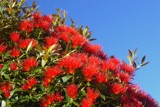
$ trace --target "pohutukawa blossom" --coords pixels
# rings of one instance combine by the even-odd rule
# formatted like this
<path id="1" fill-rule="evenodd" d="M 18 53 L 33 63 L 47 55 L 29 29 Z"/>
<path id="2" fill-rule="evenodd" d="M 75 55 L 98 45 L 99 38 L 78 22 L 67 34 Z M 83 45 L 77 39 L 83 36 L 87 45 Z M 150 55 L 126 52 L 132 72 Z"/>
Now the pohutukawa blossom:
<path id="1" fill-rule="evenodd" d="M 46 43 L 46 47 L 48 47 L 48 48 L 53 45 L 57 43 L 58 41 L 58 39 L 53 37 L 46 37 L 45 39 Z"/>
<path id="2" fill-rule="evenodd" d="M 126 83 L 130 81 L 131 77 L 128 73 L 124 72 L 120 72 L 120 77 L 123 82 Z"/>
<path id="3" fill-rule="evenodd" d="M 92 100 L 93 103 L 100 95 L 100 93 L 98 92 L 99 91 L 92 88 L 87 88 L 87 98 Z"/>
<path id="4" fill-rule="evenodd" d="M 74 35 L 72 38 L 72 41 L 73 47 L 79 46 L 83 46 L 87 41 L 87 39 L 81 35 L 80 34 L 76 34 L 78 35 Z"/>
<path id="5" fill-rule="evenodd" d="M 67 93 L 69 97 L 73 98 L 72 99 L 76 98 L 76 97 L 78 93 L 78 86 L 74 84 L 69 84 L 71 85 L 67 85 L 66 90 Z"/>
<path id="6" fill-rule="evenodd" d="M 121 70 L 122 70 L 130 74 L 133 74 L 135 70 L 135 68 L 133 66 L 129 65 L 127 65 L 124 61 L 121 66 Z"/>
<path id="7" fill-rule="evenodd" d="M 59 62 L 59 65 L 62 67 L 64 67 L 68 69 L 67 73 L 68 73 L 72 74 L 74 71 L 76 69 L 81 67 L 83 63 L 81 59 L 73 56 L 68 56 L 70 57 L 67 57 L 63 59 Z"/>
<path id="8" fill-rule="evenodd" d="M 87 43 L 84 45 L 84 50 L 87 52 L 91 53 L 96 54 L 100 51 L 101 51 L 101 47 L 102 46 L 93 44 Z"/>
<path id="9" fill-rule="evenodd" d="M 32 41 L 32 45 L 30 46 L 35 47 L 38 43 L 36 40 L 32 39 L 28 39 L 30 38 L 26 39 L 20 39 L 18 45 L 19 47 L 23 49 L 28 47 L 28 46 Z"/>
<path id="10" fill-rule="evenodd" d="M 123 85 L 118 83 L 113 83 L 115 84 L 112 84 L 111 88 L 114 94 L 118 94 L 122 92 L 123 90 Z"/>
<path id="11" fill-rule="evenodd" d="M 91 65 L 91 64 L 87 65 L 82 69 L 82 71 L 84 76 L 87 81 L 89 81 L 93 80 L 93 77 L 96 76 L 97 72 L 97 66 L 94 64 Z"/>
<path id="12" fill-rule="evenodd" d="M 99 83 L 104 83 L 108 81 L 108 75 L 106 74 L 104 74 L 100 72 L 99 71 L 96 75 L 96 81 Z"/>
<path id="13" fill-rule="evenodd" d="M 48 105 L 50 105 L 54 103 L 56 101 L 57 102 L 61 102 L 63 100 L 64 96 L 62 96 L 59 92 L 56 92 L 56 94 L 51 93 L 53 94 L 47 94 L 41 101 L 41 105 L 40 103 L 41 107 L 48 107 Z"/>
<path id="14" fill-rule="evenodd" d="M 22 87 L 23 90 L 27 90 L 32 88 L 32 87 L 38 83 L 37 79 L 33 77 L 34 78 L 29 78 L 27 79 L 27 83 L 23 84 Z"/>
<path id="15" fill-rule="evenodd" d="M 35 67 L 39 64 L 38 63 L 35 58 L 31 57 L 30 57 L 26 59 L 25 59 L 22 64 L 23 68 L 23 71 L 27 72 L 28 71 L 32 68 L 30 67 Z"/>
<path id="16" fill-rule="evenodd" d="M 0 64 L 0 69 L 3 68 L 3 64 Z"/>
<path id="17" fill-rule="evenodd" d="M 23 20 L 20 25 L 20 30 L 23 31 L 31 32 L 33 29 L 33 22 L 30 20 Z"/>
<path id="18" fill-rule="evenodd" d="M 0 54 L 6 50 L 7 46 L 8 45 L 0 45 Z"/>
<path id="19" fill-rule="evenodd" d="M 13 48 L 10 53 L 10 56 L 13 57 L 19 57 L 21 53 L 21 51 L 16 48 Z"/>
<path id="20" fill-rule="evenodd" d="M 105 66 L 108 70 L 117 71 L 115 70 L 119 69 L 120 65 L 120 63 L 119 59 L 115 58 L 111 58 L 107 60 L 105 64 Z"/>
<path id="21" fill-rule="evenodd" d="M 13 71 L 17 70 L 18 69 L 17 64 L 18 63 L 12 62 L 10 65 L 10 69 Z"/>
<path id="22" fill-rule="evenodd" d="M 10 38 L 13 42 L 17 42 L 19 40 L 20 34 L 19 32 L 12 32 L 12 34 L 11 32 L 9 36 Z"/>
<path id="23" fill-rule="evenodd" d="M 10 97 L 10 90 L 12 90 L 12 87 L 10 83 L 8 82 L 2 82 L 4 83 L 0 84 L 0 89 L 4 94 L 5 97 L 8 98 Z"/>

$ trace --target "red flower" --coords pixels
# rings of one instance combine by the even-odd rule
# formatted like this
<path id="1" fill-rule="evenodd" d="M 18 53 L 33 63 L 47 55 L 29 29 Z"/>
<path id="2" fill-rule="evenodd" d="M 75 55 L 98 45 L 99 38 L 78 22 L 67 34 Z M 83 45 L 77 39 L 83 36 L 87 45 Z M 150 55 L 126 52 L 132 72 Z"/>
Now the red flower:
<path id="1" fill-rule="evenodd" d="M 94 77 L 97 73 L 97 66 L 94 64 L 88 64 L 90 65 L 86 65 L 82 70 L 84 76 L 87 81 L 91 81 L 93 79 L 93 75 Z"/>
<path id="2" fill-rule="evenodd" d="M 123 85 L 118 83 L 113 83 L 115 84 L 112 84 L 111 88 L 114 93 L 114 94 L 118 94 L 123 91 Z"/>
<path id="3" fill-rule="evenodd" d="M 10 38 L 13 42 L 17 42 L 19 40 L 20 34 L 17 32 L 12 32 L 12 34 L 11 32 L 9 36 Z"/>
<path id="4" fill-rule="evenodd" d="M 60 68 L 56 66 L 54 67 L 47 67 L 45 73 L 45 78 L 43 79 L 43 83 L 41 83 L 45 86 L 49 86 L 47 85 L 52 81 L 50 80 L 54 78 L 63 72 L 59 69 Z"/>
<path id="5" fill-rule="evenodd" d="M 63 97 L 59 92 L 56 92 L 54 99 L 56 101 L 60 102 L 64 99 L 64 95 Z"/>
<path id="6" fill-rule="evenodd" d="M 57 43 L 58 41 L 58 39 L 53 37 L 46 37 L 45 39 L 46 43 L 46 47 L 48 47 L 48 48 L 53 45 Z"/>
<path id="7" fill-rule="evenodd" d="M 24 30 L 28 32 L 31 32 L 33 28 L 33 22 L 29 20 L 23 20 L 20 25 L 20 30 L 24 31 Z"/>
<path id="8" fill-rule="evenodd" d="M 93 105 L 93 103 L 91 99 L 85 98 L 81 101 L 80 106 L 81 107 L 92 107 Z"/>
<path id="9" fill-rule="evenodd" d="M 0 64 L 0 69 L 3 68 L 3 64 Z"/>
<path id="10" fill-rule="evenodd" d="M 6 50 L 7 46 L 8 45 L 0 45 L 0 54 Z"/>
<path id="11" fill-rule="evenodd" d="M 39 104 L 43 107 L 47 107 L 49 105 L 54 103 L 54 101 L 62 102 L 61 101 L 63 100 L 64 96 L 61 96 L 59 92 L 56 92 L 56 94 L 48 94 L 41 100 L 41 104 Z"/>
<path id="12" fill-rule="evenodd" d="M 22 62 L 23 68 L 23 70 L 27 72 L 28 71 L 32 68 L 30 67 L 34 67 L 38 65 L 38 63 L 35 58 L 31 57 L 26 59 L 25 59 L 23 63 Z"/>
<path id="13" fill-rule="evenodd" d="M 131 77 L 128 73 L 122 72 L 120 72 L 120 77 L 123 82 L 126 83 L 130 81 Z"/>
<path id="14" fill-rule="evenodd" d="M 17 70 L 17 63 L 14 62 L 10 64 L 10 69 L 13 71 Z"/>
<path id="15" fill-rule="evenodd" d="M 9 98 L 10 94 L 10 90 L 12 90 L 12 87 L 9 82 L 5 82 L 0 85 L 0 90 L 5 94 L 3 95 L 7 98 Z"/>
<path id="16" fill-rule="evenodd" d="M 108 78 L 109 77 L 105 74 L 103 74 L 99 72 L 96 74 L 96 79 L 98 83 L 103 83 L 107 82 Z"/>
<path id="17" fill-rule="evenodd" d="M 81 59 L 77 57 L 72 56 L 68 56 L 70 57 L 67 57 L 61 60 L 59 64 L 61 67 L 64 67 L 68 69 L 68 73 L 70 73 L 70 74 L 74 72 L 74 70 L 81 67 L 83 63 Z"/>
<path id="18" fill-rule="evenodd" d="M 84 98 L 81 102 L 80 107 L 92 107 L 95 101 L 99 96 L 100 95 L 98 91 L 90 88 L 87 89 L 87 94 L 86 98 Z"/>
<path id="19" fill-rule="evenodd" d="M 97 90 L 89 88 L 87 88 L 87 98 L 92 100 L 93 103 L 100 95 L 100 94 Z"/>
<path id="20" fill-rule="evenodd" d="M 38 83 L 37 79 L 35 78 L 29 78 L 28 80 L 27 78 L 27 83 L 22 85 L 22 89 L 25 90 L 31 89 L 32 87 Z"/>
<path id="21" fill-rule="evenodd" d="M 78 46 L 83 46 L 87 40 L 85 37 L 79 34 L 77 34 L 72 37 L 72 41 L 73 47 Z"/>
<path id="22" fill-rule="evenodd" d="M 115 71 L 120 67 L 120 63 L 119 59 L 115 58 L 111 58 L 106 61 L 104 66 L 108 69 L 114 71 Z"/>
<path id="23" fill-rule="evenodd" d="M 78 88 L 75 84 L 69 84 L 71 85 L 67 85 L 66 89 L 68 96 L 69 96 L 73 99 L 76 98 L 77 94 Z"/>
<path id="24" fill-rule="evenodd" d="M 88 43 L 87 42 L 84 46 L 84 50 L 87 52 L 91 53 L 96 54 L 100 51 L 101 51 L 101 46 Z"/>
<path id="25" fill-rule="evenodd" d="M 135 68 L 133 66 L 129 65 L 128 65 L 124 62 L 123 63 L 121 66 L 121 70 L 122 70 L 130 74 L 133 74 L 135 70 Z"/>
<path id="26" fill-rule="evenodd" d="M 11 51 L 10 56 L 12 57 L 16 57 L 20 56 L 21 53 L 20 50 L 19 50 L 15 48 L 14 47 Z"/>
<path id="27" fill-rule="evenodd" d="M 23 49 L 28 47 L 28 46 L 32 41 L 32 47 L 35 47 L 38 43 L 36 40 L 32 39 L 23 39 L 25 40 L 21 39 L 20 38 L 18 46 Z"/>
<path id="28" fill-rule="evenodd" d="M 54 78 L 63 72 L 61 71 L 63 70 L 58 69 L 60 68 L 56 66 L 54 67 L 47 67 L 46 69 L 45 76 L 49 78 Z"/>

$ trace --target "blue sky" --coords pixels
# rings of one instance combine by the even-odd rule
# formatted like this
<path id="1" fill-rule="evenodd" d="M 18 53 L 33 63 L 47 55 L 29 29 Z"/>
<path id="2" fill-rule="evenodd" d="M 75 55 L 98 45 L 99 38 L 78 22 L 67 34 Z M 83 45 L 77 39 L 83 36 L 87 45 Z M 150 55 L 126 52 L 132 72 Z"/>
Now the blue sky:
<path id="1" fill-rule="evenodd" d="M 148 56 L 146 60 L 150 62 L 150 64 L 146 66 L 141 68 L 140 70 L 136 71 L 135 76 L 134 82 L 138 84 L 141 88 L 150 94 L 155 99 L 160 102 L 160 48 L 159 44 L 160 40 L 160 0 L 37 0 L 37 5 L 40 5 L 39 9 L 43 14 L 47 14 L 56 13 L 55 8 L 60 8 L 58 9 L 66 10 L 68 15 L 75 21 L 78 26 L 83 25 L 88 26 L 93 33 L 93 37 L 98 39 L 93 43 L 100 44 L 103 48 L 103 49 L 107 55 L 114 55 L 121 59 L 126 61 L 127 51 L 128 49 L 132 49 L 138 48 L 138 55 L 140 58 L 144 55 Z M 29 3 L 34 0 L 28 0 Z"/>

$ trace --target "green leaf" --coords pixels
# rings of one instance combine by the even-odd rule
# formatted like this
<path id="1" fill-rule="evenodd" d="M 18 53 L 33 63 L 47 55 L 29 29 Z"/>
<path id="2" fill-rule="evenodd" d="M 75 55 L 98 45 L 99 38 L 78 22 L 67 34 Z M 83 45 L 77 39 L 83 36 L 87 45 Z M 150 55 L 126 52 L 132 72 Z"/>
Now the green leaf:
<path id="1" fill-rule="evenodd" d="M 63 82 L 67 82 L 71 77 L 72 76 L 66 76 L 62 77 Z"/>

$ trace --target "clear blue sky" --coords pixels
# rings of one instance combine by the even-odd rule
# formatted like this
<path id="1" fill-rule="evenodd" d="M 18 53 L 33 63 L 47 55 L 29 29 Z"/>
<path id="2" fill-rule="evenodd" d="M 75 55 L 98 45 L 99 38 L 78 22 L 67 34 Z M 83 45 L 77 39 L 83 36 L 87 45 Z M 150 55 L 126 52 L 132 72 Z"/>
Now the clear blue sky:
<path id="1" fill-rule="evenodd" d="M 37 4 L 40 5 L 39 9 L 45 14 L 55 13 L 55 8 L 57 7 L 61 9 L 65 9 L 70 17 L 75 20 L 77 25 L 86 25 L 90 27 L 90 29 L 93 33 L 93 37 L 98 39 L 94 42 L 102 45 L 104 52 L 110 55 L 114 55 L 122 60 L 126 60 L 127 52 L 128 49 L 133 49 L 138 48 L 138 56 L 141 57 L 145 54 L 147 55 L 147 60 L 150 64 L 142 68 L 136 72 L 134 82 L 138 84 L 144 90 L 150 94 L 155 99 L 160 102 L 160 0 L 37 0 Z M 28 0 L 29 3 L 34 0 Z"/>

